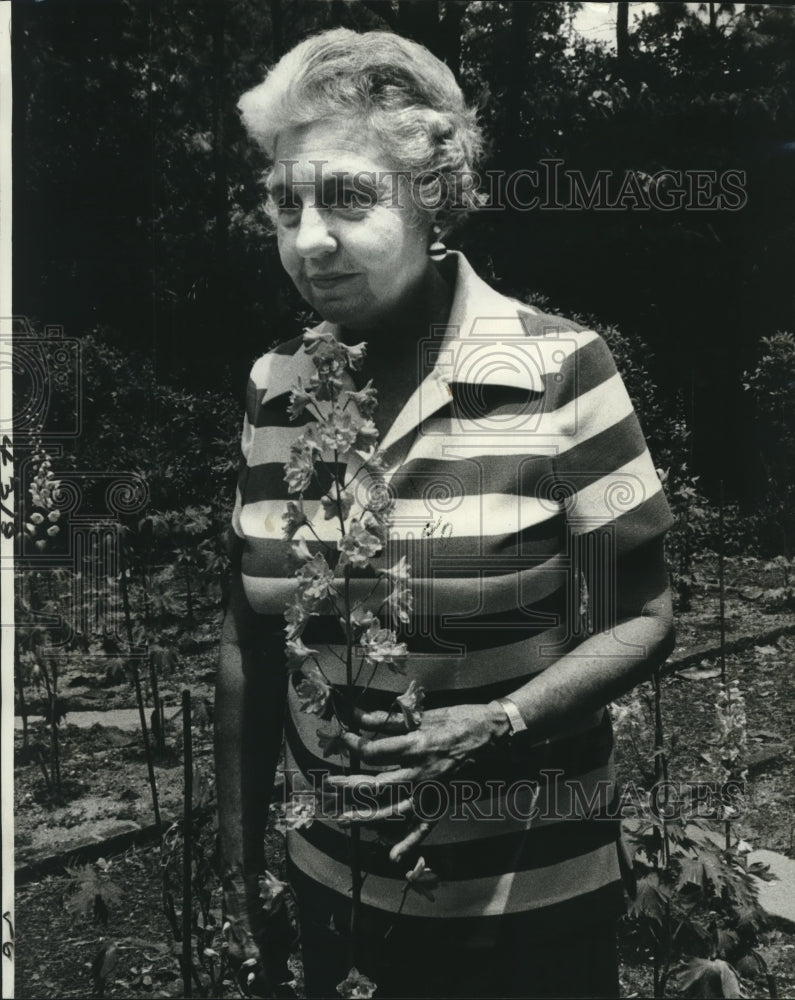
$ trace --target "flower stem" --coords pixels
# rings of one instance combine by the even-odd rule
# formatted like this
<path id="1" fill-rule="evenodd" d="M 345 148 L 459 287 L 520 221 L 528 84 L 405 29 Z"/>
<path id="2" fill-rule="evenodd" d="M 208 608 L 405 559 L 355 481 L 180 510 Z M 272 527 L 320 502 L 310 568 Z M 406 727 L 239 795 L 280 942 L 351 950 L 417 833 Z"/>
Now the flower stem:
<path id="1" fill-rule="evenodd" d="M 357 967 L 359 963 L 359 922 L 361 906 L 362 876 L 360 866 L 360 830 L 354 823 L 349 830 L 349 856 L 352 884 L 352 897 L 350 917 L 349 940 L 350 962 L 351 967 Z M 351 568 L 348 564 L 344 569 L 345 576 L 344 591 L 345 595 L 346 643 L 346 685 L 348 697 L 351 697 L 353 685 L 353 646 L 351 630 L 351 611 L 350 588 Z M 357 751 L 350 749 L 348 773 L 357 773 L 360 768 L 360 758 Z M 351 731 L 358 732 L 353 712 L 351 712 Z"/>
<path id="2" fill-rule="evenodd" d="M 410 886 L 407 882 L 404 888 L 400 905 L 395 916 L 395 919 L 384 934 L 384 940 L 386 940 L 391 934 L 399 917 L 401 914 L 405 904 Z"/>

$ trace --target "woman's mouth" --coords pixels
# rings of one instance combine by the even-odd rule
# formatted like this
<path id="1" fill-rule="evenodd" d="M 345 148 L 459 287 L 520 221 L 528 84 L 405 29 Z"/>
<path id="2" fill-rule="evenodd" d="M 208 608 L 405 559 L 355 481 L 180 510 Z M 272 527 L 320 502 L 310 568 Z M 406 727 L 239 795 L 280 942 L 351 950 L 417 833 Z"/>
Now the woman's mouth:
<path id="1" fill-rule="evenodd" d="M 333 288 L 341 283 L 356 277 L 356 274 L 350 273 L 344 273 L 342 274 L 335 274 L 308 276 L 309 282 L 315 287 L 320 289 Z"/>

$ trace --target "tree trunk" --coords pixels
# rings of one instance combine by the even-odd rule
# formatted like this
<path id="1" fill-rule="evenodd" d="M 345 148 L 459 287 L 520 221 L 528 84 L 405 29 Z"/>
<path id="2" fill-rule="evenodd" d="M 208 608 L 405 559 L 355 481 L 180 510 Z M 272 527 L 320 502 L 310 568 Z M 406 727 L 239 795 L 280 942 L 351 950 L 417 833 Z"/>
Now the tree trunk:
<path id="1" fill-rule="evenodd" d="M 213 186 L 214 216 L 214 268 L 212 296 L 216 327 L 219 328 L 225 314 L 226 292 L 226 276 L 228 245 L 228 204 L 225 121 L 226 71 L 225 31 L 226 19 L 226 3 L 215 3 L 211 5 L 212 36 L 212 59 L 214 83 L 213 100 L 213 146 L 212 150 L 214 179 Z"/>
<path id="2" fill-rule="evenodd" d="M 616 39 L 616 57 L 619 74 L 624 78 L 629 65 L 629 3 L 623 0 L 617 4 Z"/>
<path id="3" fill-rule="evenodd" d="M 527 43 L 531 19 L 531 4 L 518 0 L 511 3 L 510 73 L 507 85 L 505 102 L 506 108 L 505 134 L 506 150 L 508 154 L 508 164 L 511 169 L 518 164 L 512 162 L 519 158 L 522 137 L 521 110 L 526 89 L 528 60 Z"/>
<path id="4" fill-rule="evenodd" d="M 26 751 L 29 744 L 28 721 L 28 714 L 27 705 L 24 692 L 24 684 L 20 678 L 17 686 L 20 711 L 22 721 L 23 743 L 23 747 Z"/>
<path id="5" fill-rule="evenodd" d="M 188 624 L 192 626 L 195 622 L 193 598 L 191 585 L 190 570 L 189 566 L 186 564 L 184 568 L 186 584 L 186 607 Z"/>
<path id="6" fill-rule="evenodd" d="M 460 72 L 460 62 L 461 24 L 466 8 L 466 3 L 459 0 L 447 0 L 439 28 L 439 39 L 440 55 L 454 74 L 458 76 Z"/>

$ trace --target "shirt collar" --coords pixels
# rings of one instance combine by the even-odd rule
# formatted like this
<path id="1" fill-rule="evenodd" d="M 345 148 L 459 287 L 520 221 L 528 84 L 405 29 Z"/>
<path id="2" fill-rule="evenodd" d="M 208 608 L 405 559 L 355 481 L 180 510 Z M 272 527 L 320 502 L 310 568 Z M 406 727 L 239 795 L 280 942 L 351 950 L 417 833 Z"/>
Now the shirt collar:
<path id="1" fill-rule="evenodd" d="M 431 331 L 425 350 L 431 364 L 430 371 L 407 402 L 382 441 L 382 449 L 387 449 L 451 401 L 455 386 L 504 386 L 539 392 L 544 391 L 540 371 L 528 363 L 527 341 L 528 325 L 523 319 L 538 313 L 535 309 L 498 293 L 477 275 L 463 254 L 454 251 L 449 253 L 441 265 L 448 280 L 454 281 L 453 299 L 447 324 Z"/>
<path id="2" fill-rule="evenodd" d="M 462 253 L 452 250 L 440 264 L 444 275 L 454 286 L 453 300 L 447 323 L 430 331 L 424 353 L 431 369 L 401 410 L 381 442 L 381 449 L 386 450 L 451 401 L 455 386 L 503 386 L 538 392 L 543 392 L 541 372 L 528 362 L 526 342 L 529 331 L 526 318 L 537 314 L 538 310 L 498 293 L 477 275 Z M 324 322 L 316 330 L 339 333 L 338 325 Z"/>

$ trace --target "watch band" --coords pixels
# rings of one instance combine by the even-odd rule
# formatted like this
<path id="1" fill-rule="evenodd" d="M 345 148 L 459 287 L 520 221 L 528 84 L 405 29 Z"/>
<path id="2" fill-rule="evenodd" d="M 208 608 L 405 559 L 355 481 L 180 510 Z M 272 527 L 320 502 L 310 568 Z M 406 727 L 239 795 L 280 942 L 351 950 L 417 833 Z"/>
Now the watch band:
<path id="1" fill-rule="evenodd" d="M 510 736 L 523 731 L 527 730 L 528 727 L 515 703 L 509 697 L 503 697 L 494 700 L 501 706 L 507 716 L 510 727 Z"/>

